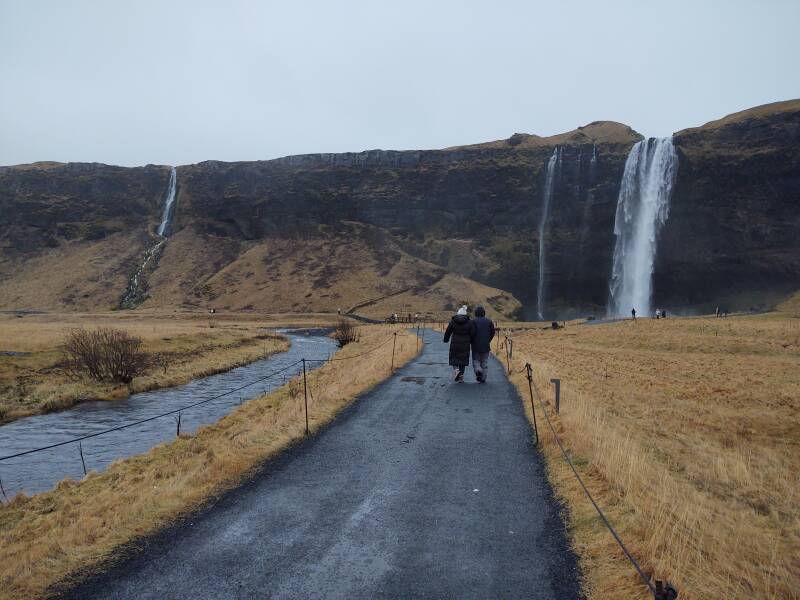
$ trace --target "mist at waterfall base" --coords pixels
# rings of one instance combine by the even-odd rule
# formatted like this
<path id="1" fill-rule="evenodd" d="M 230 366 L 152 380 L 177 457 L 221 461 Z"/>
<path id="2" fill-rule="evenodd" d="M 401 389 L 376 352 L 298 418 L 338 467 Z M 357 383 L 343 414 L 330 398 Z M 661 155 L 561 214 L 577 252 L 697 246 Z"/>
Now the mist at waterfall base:
<path id="1" fill-rule="evenodd" d="M 614 231 L 616 238 L 610 284 L 609 317 L 630 317 L 632 308 L 643 317 L 649 315 L 654 311 L 651 305 L 653 271 L 659 234 L 669 215 L 669 203 L 678 168 L 678 157 L 671 138 L 652 138 L 635 143 L 627 158 L 619 192 Z"/>

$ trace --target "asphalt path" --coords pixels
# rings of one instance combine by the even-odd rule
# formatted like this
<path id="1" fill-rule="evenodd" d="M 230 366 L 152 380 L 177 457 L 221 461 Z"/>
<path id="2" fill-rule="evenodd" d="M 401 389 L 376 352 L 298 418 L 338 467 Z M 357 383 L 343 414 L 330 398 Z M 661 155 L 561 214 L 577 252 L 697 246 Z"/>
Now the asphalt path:
<path id="1" fill-rule="evenodd" d="M 127 558 L 62 595 L 69 598 L 519 598 L 565 600 L 580 598 L 576 558 L 568 547 L 564 527 L 518 395 L 493 357 L 487 384 L 477 384 L 470 371 L 464 383 L 453 383 L 441 334 L 427 331 L 423 354 L 347 408 L 330 426 L 267 463 L 255 478 L 188 518 L 127 550 Z"/>

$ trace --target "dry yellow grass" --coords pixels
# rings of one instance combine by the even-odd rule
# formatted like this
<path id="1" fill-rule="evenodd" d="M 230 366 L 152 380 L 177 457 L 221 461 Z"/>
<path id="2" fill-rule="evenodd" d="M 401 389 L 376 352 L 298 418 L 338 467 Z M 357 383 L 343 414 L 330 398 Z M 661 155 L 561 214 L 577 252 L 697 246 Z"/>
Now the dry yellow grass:
<path id="1" fill-rule="evenodd" d="M 302 387 L 291 382 L 277 391 L 246 403 L 215 424 L 201 429 L 193 436 L 183 436 L 171 443 L 157 446 L 147 453 L 114 463 L 103 474 L 90 473 L 82 482 L 64 481 L 55 490 L 29 498 L 19 497 L 0 509 L 0 598 L 39 597 L 53 586 L 87 569 L 96 568 L 113 555 L 115 548 L 167 525 L 179 515 L 197 508 L 208 498 L 234 486 L 256 470 L 268 457 L 304 435 Z M 329 363 L 308 376 L 313 396 L 309 408 L 311 429 L 315 430 L 330 420 L 357 395 L 388 377 L 392 346 L 390 341 L 373 353 L 347 361 Z M 369 326 L 362 328 L 361 342 L 347 346 L 336 356 L 352 356 L 385 342 L 393 331 L 398 331 L 396 366 L 404 364 L 416 354 L 416 339 L 401 327 Z"/>
<path id="2" fill-rule="evenodd" d="M 562 379 L 562 410 L 558 418 L 547 408 L 588 486 L 646 570 L 675 582 L 685 600 L 720 598 L 777 599 L 800 598 L 800 368 L 800 320 L 784 313 L 747 317 L 646 320 L 605 325 L 575 325 L 558 331 L 528 330 L 514 334 L 514 382 L 528 400 L 522 365 L 529 361 L 534 365 L 536 385 L 549 402 L 553 395 L 550 377 Z M 569 508 L 569 527 L 585 576 L 584 587 L 589 598 L 647 598 L 642 585 L 577 485 L 539 413 L 539 429 L 552 483 Z"/>
<path id="3" fill-rule="evenodd" d="M 83 400 L 104 400 L 117 399 L 136 392 L 182 384 L 194 378 L 224 371 L 285 349 L 286 341 L 263 330 L 265 326 L 273 327 L 281 323 L 280 319 L 255 316 L 221 316 L 193 313 L 157 314 L 135 313 L 31 315 L 21 318 L 7 315 L 0 317 L 0 350 L 29 353 L 21 356 L 0 355 L 0 423 L 27 415 L 63 409 Z M 149 353 L 158 353 L 169 357 L 168 371 L 155 367 L 128 386 L 94 382 L 86 378 L 74 382 L 59 366 L 62 356 L 60 347 L 67 332 L 74 327 L 94 328 L 102 326 L 121 328 L 143 339 L 143 349 Z M 321 324 L 333 322 L 331 317 L 307 316 L 296 320 Z"/>

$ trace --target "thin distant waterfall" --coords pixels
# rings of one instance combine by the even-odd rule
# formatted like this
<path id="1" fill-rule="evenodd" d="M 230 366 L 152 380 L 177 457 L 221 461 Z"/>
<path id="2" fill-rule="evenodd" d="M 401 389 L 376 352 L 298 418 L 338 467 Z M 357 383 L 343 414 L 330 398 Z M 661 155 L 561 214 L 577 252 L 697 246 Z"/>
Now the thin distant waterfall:
<path id="1" fill-rule="evenodd" d="M 171 223 L 176 193 L 177 179 L 176 168 L 172 166 L 171 170 L 167 194 L 165 201 L 161 222 L 157 231 L 158 235 L 163 237 L 168 236 L 171 232 Z"/>
<path id="2" fill-rule="evenodd" d="M 609 316 L 628 316 L 633 308 L 643 316 L 651 314 L 652 276 L 659 233 L 669 214 L 669 203 L 678 167 L 678 157 L 671 138 L 651 138 L 634 144 L 627 158 L 618 198 L 614 232 L 616 239 L 610 285 Z"/>
<path id="3" fill-rule="evenodd" d="M 561 161 L 561 147 L 556 147 L 548 162 L 546 169 L 546 175 L 542 203 L 542 213 L 539 228 L 539 266 L 537 292 L 537 310 L 539 319 L 544 319 L 543 310 L 544 312 L 546 261 L 545 244 L 546 224 L 548 219 L 556 174 L 559 170 Z"/>
<path id="4" fill-rule="evenodd" d="M 177 184 L 177 177 L 176 168 L 172 166 L 166 196 L 165 196 L 161 222 L 157 230 L 158 239 L 146 250 L 138 267 L 129 278 L 127 288 L 119 304 L 120 308 L 134 308 L 146 299 L 148 287 L 147 274 L 155 269 L 166 244 L 166 239 L 171 233 L 172 222 Z"/>

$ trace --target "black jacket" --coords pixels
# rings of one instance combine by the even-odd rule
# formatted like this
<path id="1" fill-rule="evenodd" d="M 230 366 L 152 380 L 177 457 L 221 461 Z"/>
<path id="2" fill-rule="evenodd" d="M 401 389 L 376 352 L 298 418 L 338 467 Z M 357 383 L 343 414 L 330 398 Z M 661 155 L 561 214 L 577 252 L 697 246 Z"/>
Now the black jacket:
<path id="1" fill-rule="evenodd" d="M 446 343 L 450 340 L 449 357 L 449 365 L 457 367 L 469 365 L 472 330 L 472 324 L 469 317 L 464 315 L 455 315 L 451 320 L 445 332 L 443 341 Z"/>
<path id="2" fill-rule="evenodd" d="M 487 353 L 491 351 L 490 344 L 495 335 L 495 327 L 492 320 L 484 316 L 480 316 L 471 321 L 472 329 L 471 344 L 473 352 L 483 353 Z"/>

